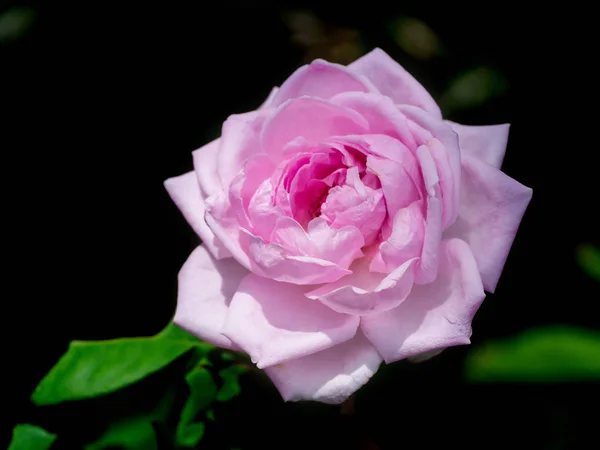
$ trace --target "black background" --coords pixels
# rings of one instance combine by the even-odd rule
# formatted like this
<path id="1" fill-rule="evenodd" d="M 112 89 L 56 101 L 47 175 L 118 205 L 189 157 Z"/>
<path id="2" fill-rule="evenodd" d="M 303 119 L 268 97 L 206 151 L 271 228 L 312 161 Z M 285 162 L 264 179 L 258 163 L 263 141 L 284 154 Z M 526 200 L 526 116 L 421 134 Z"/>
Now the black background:
<path id="1" fill-rule="evenodd" d="M 473 344 L 513 334 L 539 324 L 564 323 L 598 328 L 599 284 L 581 272 L 575 261 L 575 245 L 599 238 L 596 154 L 600 151 L 597 101 L 596 36 L 591 10 L 570 5 L 559 9 L 480 3 L 478 7 L 436 6 L 422 2 L 385 4 L 372 1 L 357 4 L 321 2 L 279 5 L 267 2 L 196 2 L 82 2 L 76 6 L 49 2 L 11 2 L 36 7 L 37 19 L 29 33 L 18 41 L 1 47 L 0 65 L 3 201 L 6 280 L 2 298 L 3 364 L 7 434 L 14 423 L 28 420 L 30 391 L 64 351 L 70 339 L 97 339 L 154 334 L 168 322 L 175 309 L 177 271 L 198 241 L 164 191 L 162 180 L 192 169 L 191 151 L 217 136 L 227 115 L 252 110 L 303 61 L 303 49 L 293 43 L 281 14 L 299 6 L 308 7 L 327 23 L 361 30 L 367 48 L 378 46 L 395 56 L 402 56 L 384 29 L 387 19 L 401 13 L 421 18 L 437 32 L 450 52 L 432 64 L 405 63 L 436 97 L 453 74 L 475 61 L 495 66 L 510 80 L 510 91 L 487 106 L 452 117 L 466 124 L 512 123 L 504 171 L 535 191 L 495 295 L 489 295 L 474 320 Z M 228 433 L 239 435 L 244 448 L 317 448 L 354 448 L 362 437 L 382 448 L 426 448 L 441 444 L 472 448 L 593 448 L 598 400 L 597 385 L 489 387 L 466 387 L 461 379 L 461 364 L 468 348 L 455 348 L 420 366 L 399 366 L 377 376 L 358 399 L 356 416 L 341 416 L 334 407 L 281 403 L 273 389 L 248 380 L 241 398 L 229 409 Z"/>

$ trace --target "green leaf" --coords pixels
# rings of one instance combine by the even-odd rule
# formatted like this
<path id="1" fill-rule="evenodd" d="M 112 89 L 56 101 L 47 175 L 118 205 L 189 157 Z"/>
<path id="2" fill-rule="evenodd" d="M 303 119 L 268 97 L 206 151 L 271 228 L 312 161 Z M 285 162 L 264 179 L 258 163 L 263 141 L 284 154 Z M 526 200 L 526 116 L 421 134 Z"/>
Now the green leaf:
<path id="1" fill-rule="evenodd" d="M 195 421 L 200 412 L 208 408 L 217 396 L 217 388 L 210 372 L 205 367 L 196 367 L 186 375 L 186 380 L 190 389 L 190 395 L 182 411 L 176 433 L 177 444 L 186 447 L 195 447 L 200 441 L 204 433 L 205 426 L 204 423 Z"/>
<path id="2" fill-rule="evenodd" d="M 580 266 L 588 275 L 597 280 L 600 281 L 600 250 L 594 246 L 589 244 L 581 244 L 577 249 L 576 254 L 577 260 Z"/>
<path id="3" fill-rule="evenodd" d="M 467 380 L 477 382 L 572 382 L 600 380 L 600 333 L 595 331 L 565 326 L 548 326 L 548 327 L 530 330 L 512 338 L 485 344 L 471 351 L 466 359 L 465 376 Z"/>
<path id="4" fill-rule="evenodd" d="M 505 77 L 491 67 L 481 66 L 469 70 L 462 73 L 451 81 L 449 87 L 441 96 L 439 102 L 440 106 L 445 113 L 452 111 L 469 109 L 481 106 L 489 100 L 505 93 L 508 88 L 508 82 Z"/>
<path id="5" fill-rule="evenodd" d="M 200 353 L 207 353 L 214 347 L 196 339 L 174 325 L 170 325 L 154 337 L 127 338 L 103 341 L 72 341 L 67 352 L 49 372 L 36 388 L 32 396 L 32 401 L 38 405 L 49 405 L 71 400 L 84 399 L 106 394 L 132 384 L 165 367 L 189 350 L 194 349 Z"/>
<path id="6" fill-rule="evenodd" d="M 223 380 L 223 384 L 217 395 L 217 401 L 228 401 L 239 394 L 241 388 L 239 384 L 239 376 L 248 370 L 244 365 L 232 365 L 219 371 L 219 375 Z"/>
<path id="7" fill-rule="evenodd" d="M 154 407 L 149 411 L 136 413 L 130 416 L 122 418 L 112 423 L 110 423 L 100 438 L 93 443 L 85 447 L 85 450 L 97 450 L 118 448 L 132 450 L 140 449 L 156 450 L 158 446 L 153 423 L 166 423 L 170 416 L 177 397 L 177 389 L 175 385 L 169 385 L 161 395 Z M 151 391 L 148 395 L 153 395 Z"/>
<path id="8" fill-rule="evenodd" d="M 131 450 L 158 450 L 155 432 L 150 418 L 146 416 L 140 416 L 123 420 L 113 423 L 101 437 L 95 442 L 85 447 L 85 450 L 100 450 L 117 448 Z"/>
<path id="9" fill-rule="evenodd" d="M 37 14 L 33 8 L 24 6 L 18 6 L 10 9 L 0 15 L 0 43 L 4 42 L 8 42 L 16 40 L 26 33 L 35 20 Z"/>
<path id="10" fill-rule="evenodd" d="M 47 450 L 51 447 L 56 438 L 56 435 L 50 433 L 39 427 L 28 424 L 19 424 L 14 427 L 11 444 L 7 450 Z"/>

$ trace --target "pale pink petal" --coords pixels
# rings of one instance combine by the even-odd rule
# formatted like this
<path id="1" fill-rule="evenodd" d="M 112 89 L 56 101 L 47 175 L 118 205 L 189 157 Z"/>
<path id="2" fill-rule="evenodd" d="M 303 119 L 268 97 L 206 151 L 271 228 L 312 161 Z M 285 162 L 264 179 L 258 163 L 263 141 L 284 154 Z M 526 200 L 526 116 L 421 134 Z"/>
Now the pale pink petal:
<path id="1" fill-rule="evenodd" d="M 458 135 L 449 124 L 435 118 L 418 108 L 405 105 L 400 105 L 399 109 L 409 118 L 409 127 L 411 122 L 426 133 L 414 133 L 418 144 L 427 146 L 435 162 L 440 182 L 441 197 L 443 202 L 443 225 L 444 229 L 455 222 L 458 212 L 458 204 L 461 170 L 460 166 L 461 156 Z"/>
<path id="2" fill-rule="evenodd" d="M 321 142 L 332 136 L 354 134 L 362 134 L 366 132 L 368 125 L 365 119 L 354 110 L 334 104 L 329 101 L 312 97 L 302 97 L 295 99 L 289 100 L 278 107 L 264 125 L 261 136 L 262 151 L 266 152 L 273 156 L 282 154 L 284 146 L 298 137 L 304 137 L 307 141 Z"/>
<path id="3" fill-rule="evenodd" d="M 230 304 L 223 328 L 223 333 L 250 355 L 259 368 L 263 368 L 286 361 L 315 353 L 351 339 L 356 333 L 360 320 L 356 317 L 337 313 L 318 303 L 305 298 L 306 287 L 268 280 L 250 273 L 242 281 Z"/>
<path id="4" fill-rule="evenodd" d="M 422 145 L 417 150 L 417 156 L 422 170 L 425 189 L 427 193 L 426 202 L 425 224 L 421 257 L 419 263 L 416 268 L 415 278 L 415 282 L 419 284 L 426 284 L 431 282 L 437 277 L 439 247 L 441 242 L 443 226 L 443 206 L 440 197 L 439 178 L 435 163 L 431 154 L 427 146 Z"/>
<path id="5" fill-rule="evenodd" d="M 368 133 L 385 135 L 399 139 L 401 143 L 414 151 L 416 148 L 415 140 L 408 126 L 407 119 L 398 109 L 392 100 L 385 96 L 370 93 L 354 92 L 347 92 L 337 95 L 331 99 L 332 102 L 342 106 L 350 108 L 358 112 L 367 120 L 369 127 Z"/>
<path id="6" fill-rule="evenodd" d="M 532 197 L 532 190 L 498 170 L 474 157 L 464 155 L 462 163 L 463 172 L 459 216 L 455 224 L 445 232 L 444 237 L 457 237 L 464 240 L 470 245 L 478 265 L 485 289 L 489 292 L 494 292 L 523 215 Z"/>
<path id="7" fill-rule="evenodd" d="M 273 102 L 277 93 L 278 93 L 279 89 L 278 87 L 273 87 L 268 96 L 263 103 L 259 108 L 260 109 L 266 109 L 274 106 Z"/>
<path id="8" fill-rule="evenodd" d="M 215 258 L 219 259 L 230 257 L 231 253 L 226 248 L 223 244 L 214 234 L 205 221 L 204 217 L 205 211 L 205 203 L 199 185 L 196 173 L 192 171 L 180 176 L 167 179 L 164 183 L 165 188 L 171 198 L 192 228 L 198 235 L 201 238 L 202 242 Z"/>
<path id="9" fill-rule="evenodd" d="M 239 237 L 245 255 L 248 255 L 248 263 L 251 271 L 264 277 L 283 282 L 303 285 L 327 283 L 333 282 L 350 273 L 349 270 L 330 261 L 308 256 L 297 256 L 289 253 L 282 245 L 275 243 L 268 243 L 260 237 L 252 234 L 244 229 L 240 229 Z"/>
<path id="10" fill-rule="evenodd" d="M 448 121 L 459 137 L 460 149 L 463 154 L 475 157 L 498 169 L 501 167 L 504 157 L 508 140 L 510 124 L 502 124 L 482 126 L 472 126 L 464 125 Z"/>
<path id="11" fill-rule="evenodd" d="M 273 101 L 273 106 L 277 106 L 288 100 L 304 96 L 310 96 L 325 99 L 329 99 L 335 95 L 342 92 L 353 91 L 368 92 L 370 90 L 368 85 L 358 76 L 349 71 L 346 67 L 337 64 L 333 64 L 320 59 L 316 59 L 311 63 L 301 67 L 294 72 L 282 85 Z"/>
<path id="12" fill-rule="evenodd" d="M 347 67 L 354 73 L 366 76 L 382 94 L 388 96 L 397 104 L 406 104 L 418 106 L 426 111 L 434 117 L 438 118 L 442 117 L 439 107 L 431 96 L 423 86 L 411 75 L 385 52 L 377 47 L 369 53 L 363 56 L 352 63 Z"/>
<path id="13" fill-rule="evenodd" d="M 406 165 L 385 158 L 381 158 L 370 154 L 367 158 L 367 168 L 379 178 L 386 203 L 389 217 L 393 219 L 397 211 L 409 205 L 421 197 L 418 186 L 414 177 L 410 173 Z"/>
<path id="14" fill-rule="evenodd" d="M 423 286 L 414 286 L 409 296 L 396 308 L 381 314 L 366 316 L 361 318 L 361 328 L 366 336 L 389 363 L 434 350 L 470 343 L 471 322 L 485 295 L 475 260 L 467 243 L 458 239 L 452 239 L 443 242 L 440 253 L 440 264 L 438 276 L 434 282 Z"/>
<path id="15" fill-rule="evenodd" d="M 221 329 L 225 321 L 229 304 L 241 281 L 249 272 L 231 258 L 218 261 L 211 257 L 204 246 L 199 246 L 190 255 L 180 270 L 178 277 L 178 286 L 177 307 L 174 319 L 174 323 L 209 343 L 226 348 L 237 348 L 227 337 L 221 334 Z"/>
<path id="16" fill-rule="evenodd" d="M 418 258 L 414 258 L 406 262 L 386 276 L 378 273 L 370 272 L 366 266 L 367 263 L 359 262 L 351 268 L 353 273 L 335 282 L 320 287 L 306 294 L 309 298 L 318 300 L 337 312 L 362 316 L 379 313 L 396 307 L 409 295 L 414 279 L 414 264 Z"/>
<path id="17" fill-rule="evenodd" d="M 217 172 L 217 159 L 220 146 L 220 138 L 214 140 L 200 148 L 192 152 L 194 169 L 198 178 L 200 186 L 205 198 L 216 193 L 222 189 L 221 181 Z"/>
<path id="18" fill-rule="evenodd" d="M 423 200 L 414 202 L 407 207 L 399 210 L 396 214 L 393 219 L 392 231 L 390 237 L 379 246 L 379 253 L 372 261 L 370 265 L 370 270 L 383 273 L 390 273 L 394 268 L 398 267 L 410 259 L 421 256 L 425 232 L 425 219 L 423 216 L 422 208 Z"/>
<path id="19" fill-rule="evenodd" d="M 379 367 L 382 361 L 381 357 L 370 342 L 359 331 L 354 338 L 327 350 L 267 368 L 265 371 L 274 383 L 285 401 L 296 401 L 309 400 L 332 404 L 340 404 L 361 387 L 366 384 Z"/>
<path id="20" fill-rule="evenodd" d="M 225 193 L 221 192 L 206 199 L 206 210 L 204 216 L 207 225 L 221 243 L 240 264 L 251 271 L 252 266 L 248 255 L 244 249 L 242 249 L 240 238 L 241 234 L 241 228 L 236 217 L 235 213 L 231 207 L 228 197 Z"/>
<path id="21" fill-rule="evenodd" d="M 238 172 L 241 170 L 246 160 L 255 154 L 261 153 L 260 140 L 260 136 L 261 130 L 266 119 L 272 112 L 270 109 L 254 111 L 242 114 L 236 114 L 229 116 L 225 122 L 223 123 L 217 162 L 217 171 L 222 184 L 223 189 L 228 189 L 230 183 Z"/>
<path id="22" fill-rule="evenodd" d="M 285 248 L 287 254 L 295 256 L 304 256 L 318 258 L 332 262 L 344 268 L 348 268 L 355 259 L 362 256 L 361 249 L 364 245 L 364 238 L 358 229 L 352 225 L 336 229 L 327 224 L 326 220 L 320 216 L 310 222 L 306 231 L 294 220 L 289 217 L 280 217 L 271 236 L 271 242 L 278 244 Z"/>
<path id="23" fill-rule="evenodd" d="M 269 156 L 263 153 L 258 153 L 249 157 L 244 163 L 242 168 L 232 180 L 228 190 L 230 207 L 232 211 L 238 219 L 240 226 L 244 227 L 248 229 L 254 229 L 249 218 L 249 208 L 252 198 L 258 189 L 273 173 L 275 166 Z"/>

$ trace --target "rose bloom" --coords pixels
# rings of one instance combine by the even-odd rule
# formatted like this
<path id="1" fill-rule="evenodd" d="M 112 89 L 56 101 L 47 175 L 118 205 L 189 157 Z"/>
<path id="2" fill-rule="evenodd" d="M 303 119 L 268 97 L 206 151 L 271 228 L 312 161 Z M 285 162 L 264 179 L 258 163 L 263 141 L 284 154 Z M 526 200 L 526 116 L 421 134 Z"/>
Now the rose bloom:
<path id="1" fill-rule="evenodd" d="M 168 193 L 202 241 L 179 272 L 178 302 L 174 322 L 197 336 L 220 347 L 244 351 L 270 377 L 285 400 L 312 400 L 339 404 L 368 381 L 381 364 L 408 358 L 422 360 L 452 346 L 469 344 L 472 320 L 487 291 L 493 293 L 532 191 L 500 171 L 510 125 L 470 126 L 443 121 L 440 109 L 422 85 L 379 48 L 345 67 L 319 60 L 298 69 L 255 111 L 230 116 L 223 124 L 221 137 L 192 153 L 194 170 L 164 182 Z"/>

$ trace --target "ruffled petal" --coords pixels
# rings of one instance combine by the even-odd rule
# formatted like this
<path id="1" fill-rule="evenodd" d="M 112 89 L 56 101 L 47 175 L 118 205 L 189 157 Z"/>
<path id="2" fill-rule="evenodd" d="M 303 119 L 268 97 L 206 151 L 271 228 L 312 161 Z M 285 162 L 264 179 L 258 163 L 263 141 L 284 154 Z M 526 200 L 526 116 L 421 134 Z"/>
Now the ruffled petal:
<path id="1" fill-rule="evenodd" d="M 360 262 L 351 268 L 353 273 L 333 283 L 327 284 L 307 293 L 307 297 L 318 300 L 337 312 L 362 316 L 381 312 L 397 307 L 408 295 L 413 285 L 414 277 L 414 264 L 418 259 L 414 258 L 406 262 L 386 276 L 369 271 L 366 266 L 367 262 Z"/>

